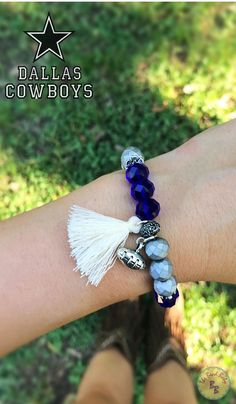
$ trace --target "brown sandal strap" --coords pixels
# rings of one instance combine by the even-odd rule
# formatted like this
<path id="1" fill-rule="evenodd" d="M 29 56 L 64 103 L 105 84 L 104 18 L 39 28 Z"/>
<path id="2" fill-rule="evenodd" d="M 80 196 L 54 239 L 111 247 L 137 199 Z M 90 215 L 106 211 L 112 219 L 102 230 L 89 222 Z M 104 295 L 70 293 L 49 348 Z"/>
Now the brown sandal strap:
<path id="1" fill-rule="evenodd" d="M 123 355 L 133 367 L 133 362 L 132 357 L 126 337 L 121 329 L 116 329 L 113 333 L 108 335 L 103 341 L 98 348 L 97 351 L 98 352 L 112 348 L 117 348 Z"/>
<path id="2" fill-rule="evenodd" d="M 167 339 L 163 344 L 158 353 L 155 360 L 154 361 L 149 367 L 147 373 L 149 374 L 165 365 L 169 360 L 173 360 L 178 363 L 188 372 L 186 361 L 186 355 L 184 351 L 180 347 L 178 348 L 171 343 L 170 339 Z"/>

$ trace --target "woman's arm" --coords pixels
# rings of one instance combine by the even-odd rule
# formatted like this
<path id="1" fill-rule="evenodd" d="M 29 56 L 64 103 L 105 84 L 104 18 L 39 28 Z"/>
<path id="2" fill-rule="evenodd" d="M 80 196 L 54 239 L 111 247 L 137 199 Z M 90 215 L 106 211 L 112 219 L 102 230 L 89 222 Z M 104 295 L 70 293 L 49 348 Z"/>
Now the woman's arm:
<path id="1" fill-rule="evenodd" d="M 99 309 L 114 302 L 142 293 L 150 288 L 148 275 L 143 273 L 137 274 L 127 269 L 121 264 L 117 263 L 106 276 L 98 287 L 86 286 L 86 278 L 80 278 L 80 274 L 72 271 L 75 265 L 75 261 L 69 257 L 70 251 L 67 239 L 67 223 L 69 207 L 75 203 L 98 212 L 118 218 L 127 219 L 134 214 L 129 195 L 129 188 L 125 183 L 124 175 L 118 172 L 100 178 L 86 186 L 58 200 L 0 223 L 0 294 L 1 298 L 0 313 L 1 328 L 0 335 L 0 351 L 2 355 L 31 340 L 38 336 L 69 322 Z"/>
<path id="2" fill-rule="evenodd" d="M 23 344 L 45 333 L 115 302 L 144 293 L 151 289 L 151 283 L 147 272 L 129 270 L 118 262 L 107 274 L 98 287 L 86 286 L 86 279 L 71 270 L 76 265 L 71 258 L 67 238 L 67 223 L 69 207 L 74 203 L 104 214 L 123 219 L 127 219 L 134 214 L 134 205 L 129 195 L 129 186 L 125 181 L 123 172 L 119 171 L 104 176 L 58 200 L 0 223 L 0 294 L 1 298 L 0 313 L 1 326 L 0 339 L 0 354 L 3 355 Z M 202 280 L 212 280 L 236 283 L 236 132 L 236 122 L 232 121 L 197 136 L 174 151 L 148 161 L 150 177 L 156 185 L 156 198 L 160 201 L 161 209 L 159 220 L 161 227 L 161 235 L 167 238 L 171 247 L 170 258 L 174 265 L 174 272 L 179 282 Z M 134 246 L 134 240 L 130 238 L 129 243 Z"/>

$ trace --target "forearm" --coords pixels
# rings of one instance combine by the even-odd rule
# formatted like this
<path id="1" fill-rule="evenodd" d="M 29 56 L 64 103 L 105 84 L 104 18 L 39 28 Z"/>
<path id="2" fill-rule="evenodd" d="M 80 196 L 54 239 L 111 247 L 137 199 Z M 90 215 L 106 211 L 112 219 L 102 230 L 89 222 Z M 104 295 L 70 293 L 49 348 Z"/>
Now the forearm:
<path id="1" fill-rule="evenodd" d="M 80 278 L 80 274 L 72 271 L 76 263 L 69 256 L 70 252 L 67 237 L 67 223 L 69 207 L 73 204 L 77 204 L 104 214 L 123 219 L 130 217 L 133 213 L 127 188 L 123 176 L 119 173 L 115 173 L 103 177 L 66 196 L 44 206 L 2 222 L 0 226 L 0 293 L 1 297 L 0 314 L 1 323 L 0 346 L 0 352 L 3 354 L 32 339 L 53 329 L 117 301 L 140 294 L 150 288 L 148 274 L 130 271 L 118 262 L 106 276 L 98 287 L 86 286 L 86 278 Z"/>
<path id="2" fill-rule="evenodd" d="M 151 289 L 151 282 L 147 271 L 133 271 L 126 268 L 119 262 L 109 271 L 98 287 L 86 286 L 86 279 L 71 270 L 76 266 L 71 258 L 67 238 L 67 223 L 69 206 L 77 204 L 100 213 L 125 220 L 134 214 L 135 206 L 129 195 L 129 186 L 125 181 L 123 172 L 117 172 L 102 177 L 88 185 L 56 201 L 0 223 L 0 294 L 1 298 L 0 313 L 1 324 L 0 345 L 0 353 L 3 354 L 51 330 L 115 302 L 144 293 Z M 214 162 L 208 163 L 208 156 L 204 157 L 201 152 L 201 142 L 198 136 L 175 151 L 148 161 L 151 179 L 156 184 L 156 193 L 154 197 L 159 200 L 161 207 L 159 219 L 161 226 L 160 236 L 166 237 L 170 244 L 170 257 L 174 266 L 174 274 L 179 282 L 203 280 L 213 280 L 225 282 L 235 282 L 236 251 L 236 176 L 234 164 L 224 163 L 221 169 Z M 228 125 L 212 130 L 216 132 L 226 132 Z M 205 157 L 208 165 L 202 175 L 202 165 Z M 134 239 L 130 238 L 128 243 L 134 247 Z M 199 173 L 195 172 L 199 166 Z"/>

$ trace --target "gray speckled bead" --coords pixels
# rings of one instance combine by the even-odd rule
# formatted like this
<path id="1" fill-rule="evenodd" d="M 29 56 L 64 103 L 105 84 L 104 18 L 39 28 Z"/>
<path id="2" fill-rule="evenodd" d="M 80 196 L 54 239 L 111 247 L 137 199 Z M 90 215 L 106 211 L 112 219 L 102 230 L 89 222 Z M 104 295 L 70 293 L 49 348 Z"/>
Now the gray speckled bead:
<path id="1" fill-rule="evenodd" d="M 169 259 L 168 260 L 167 258 L 160 261 L 153 261 L 150 266 L 150 275 L 151 275 L 153 279 L 157 279 L 163 281 L 164 281 L 170 278 L 173 270 L 173 268 L 172 264 Z"/>
<path id="2" fill-rule="evenodd" d="M 156 240 L 150 241 L 146 244 L 145 251 L 148 257 L 152 260 L 160 260 L 164 259 L 167 255 L 169 250 L 169 245 L 167 241 L 165 239 L 161 238 L 157 238 Z"/>
<path id="3" fill-rule="evenodd" d="M 154 280 L 154 290 L 155 290 L 157 294 L 164 296 L 170 296 L 174 293 L 176 292 L 176 288 L 177 284 L 175 279 L 173 276 L 166 281 Z"/>
<path id="4" fill-rule="evenodd" d="M 144 157 L 142 153 L 138 148 L 134 147 L 131 146 L 131 147 L 126 148 L 123 152 L 121 156 L 121 168 L 125 170 L 127 169 L 129 165 L 135 162 L 140 163 L 144 163 Z"/>

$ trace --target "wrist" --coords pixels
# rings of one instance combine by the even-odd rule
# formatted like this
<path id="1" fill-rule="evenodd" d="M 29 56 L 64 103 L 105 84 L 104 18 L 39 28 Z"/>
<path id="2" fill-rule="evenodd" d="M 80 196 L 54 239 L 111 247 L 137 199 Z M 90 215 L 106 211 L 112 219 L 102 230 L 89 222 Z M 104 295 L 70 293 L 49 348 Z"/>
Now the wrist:
<path id="1" fill-rule="evenodd" d="M 144 163 L 150 168 L 150 180 L 155 184 L 155 192 L 153 197 L 159 201 L 161 208 L 159 216 L 156 219 L 161 225 L 160 237 L 166 238 L 169 242 L 170 246 L 170 258 L 173 263 L 174 269 L 174 274 L 179 282 L 183 282 L 191 280 L 196 280 L 194 274 L 189 269 L 185 269 L 184 261 L 187 260 L 186 255 L 186 251 L 189 247 L 189 237 L 185 241 L 181 230 L 187 225 L 184 223 L 179 224 L 178 215 L 176 211 L 178 206 L 177 199 L 179 198 L 178 185 L 175 181 L 173 172 L 165 173 L 164 161 L 163 156 L 159 156 Z M 125 220 L 134 215 L 136 204 L 130 196 L 130 187 L 125 178 L 125 173 L 121 170 L 104 176 L 97 180 L 97 184 L 104 201 L 101 213 L 120 219 Z M 146 283 L 146 277 L 143 278 L 143 271 L 134 271 L 128 270 L 118 262 L 117 265 L 121 274 L 121 278 L 126 277 L 131 275 L 130 282 L 130 288 L 129 293 L 133 292 L 137 294 L 143 293 L 147 291 L 147 286 L 150 290 L 151 285 L 150 282 Z M 130 235 L 127 243 L 127 247 L 134 248 L 136 236 Z M 135 278 L 136 291 L 132 290 L 134 287 L 132 280 Z M 111 276 L 108 271 L 107 278 Z M 139 283 L 144 280 L 144 285 Z M 161 165 L 160 173 L 158 169 Z"/>
<path id="2" fill-rule="evenodd" d="M 161 227 L 160 236 L 168 240 L 170 247 L 169 257 L 173 264 L 174 270 L 174 274 L 178 282 L 198 281 L 203 280 L 206 275 L 207 260 L 206 247 L 208 243 L 207 233 L 203 233 L 204 223 L 204 219 L 203 215 L 199 215 L 198 206 L 198 197 L 195 188 L 196 184 L 192 181 L 188 181 L 188 166 L 182 157 L 181 169 L 179 163 L 179 155 L 174 152 L 170 152 L 145 162 L 150 169 L 156 189 L 155 197 L 159 200 L 161 208 L 160 213 L 157 219 Z"/>

